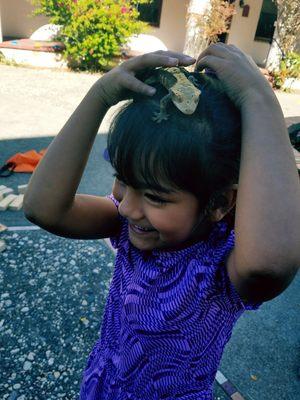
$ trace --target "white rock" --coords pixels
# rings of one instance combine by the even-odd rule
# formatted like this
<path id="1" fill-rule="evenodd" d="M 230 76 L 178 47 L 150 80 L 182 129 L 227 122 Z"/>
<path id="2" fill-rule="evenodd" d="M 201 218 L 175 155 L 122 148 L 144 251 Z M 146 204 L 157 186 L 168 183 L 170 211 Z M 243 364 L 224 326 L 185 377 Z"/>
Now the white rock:
<path id="1" fill-rule="evenodd" d="M 56 371 L 54 372 L 54 376 L 56 379 L 59 378 L 60 374 L 60 372 Z"/>
<path id="2" fill-rule="evenodd" d="M 29 310 L 29 308 L 27 307 L 23 307 L 21 310 L 21 312 L 28 312 Z"/>
<path id="3" fill-rule="evenodd" d="M 34 359 L 35 353 L 31 352 L 30 352 L 27 357 L 28 359 L 32 361 Z"/>
<path id="4" fill-rule="evenodd" d="M 142 54 L 159 50 L 168 50 L 164 43 L 159 39 L 151 35 L 143 34 L 138 34 L 140 35 L 135 35 L 131 36 L 124 47 L 125 52 L 129 54 Z"/>
<path id="5" fill-rule="evenodd" d="M 48 361 L 48 365 L 50 366 L 54 364 L 54 358 L 50 358 Z"/>
<path id="6" fill-rule="evenodd" d="M 16 390 L 21 388 L 21 385 L 18 383 L 17 383 L 13 385 L 13 389 L 17 389 Z"/>
<path id="7" fill-rule="evenodd" d="M 23 366 L 23 370 L 24 370 L 26 371 L 31 369 L 32 367 L 32 363 L 29 361 L 25 361 L 24 365 Z"/>
<path id="8" fill-rule="evenodd" d="M 55 37 L 59 32 L 61 28 L 61 25 L 51 24 L 45 24 L 33 32 L 31 36 L 30 35 L 30 39 L 34 40 L 49 41 L 50 41 L 56 38 Z"/>

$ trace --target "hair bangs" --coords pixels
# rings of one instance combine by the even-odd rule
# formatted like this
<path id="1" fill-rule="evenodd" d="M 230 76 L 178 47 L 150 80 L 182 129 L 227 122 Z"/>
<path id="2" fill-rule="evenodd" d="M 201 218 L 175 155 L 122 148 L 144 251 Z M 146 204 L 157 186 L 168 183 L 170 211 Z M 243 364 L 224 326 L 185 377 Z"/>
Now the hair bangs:
<path id="1" fill-rule="evenodd" d="M 168 131 L 152 120 L 153 114 L 153 107 L 149 107 L 147 104 L 129 102 L 124 106 L 114 118 L 109 129 L 108 142 L 108 151 L 111 163 L 116 172 L 117 177 L 126 184 L 138 189 L 148 188 L 156 191 L 169 193 L 177 189 L 180 190 L 181 186 L 177 185 L 172 172 L 177 158 L 174 146 L 177 134 L 173 134 L 168 124 Z"/>

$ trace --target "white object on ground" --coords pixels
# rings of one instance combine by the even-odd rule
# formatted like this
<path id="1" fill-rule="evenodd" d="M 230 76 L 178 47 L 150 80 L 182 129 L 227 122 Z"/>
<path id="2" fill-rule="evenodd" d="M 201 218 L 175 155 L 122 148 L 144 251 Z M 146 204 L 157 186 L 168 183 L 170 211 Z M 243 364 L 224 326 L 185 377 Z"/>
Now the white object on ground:
<path id="1" fill-rule="evenodd" d="M 21 194 L 25 194 L 26 190 L 28 186 L 28 184 L 24 184 L 26 185 L 19 185 L 18 188 L 18 193 Z"/>
<path id="2" fill-rule="evenodd" d="M 23 205 L 24 194 L 20 194 L 9 204 L 8 209 L 15 211 L 17 211 L 21 209 Z"/>
<path id="3" fill-rule="evenodd" d="M 0 223 L 0 232 L 5 232 L 3 231 L 7 230 L 7 226 L 5 226 L 5 225 Z"/>
<path id="4" fill-rule="evenodd" d="M 30 37 L 31 41 L 32 40 L 51 41 L 55 39 L 55 38 L 59 32 L 62 26 L 63 25 L 47 24 L 42 26 L 35 31 L 33 33 Z"/>
<path id="5" fill-rule="evenodd" d="M 291 90 L 291 91 L 296 93 L 300 93 L 300 81 L 299 79 L 291 78 L 287 78 L 284 83 L 282 88 L 285 89 Z"/>
<path id="6" fill-rule="evenodd" d="M 0 240 L 0 253 L 4 251 L 6 248 L 6 244 L 4 240 Z"/>
<path id="7" fill-rule="evenodd" d="M 8 195 L 13 193 L 15 191 L 11 188 L 6 188 L 0 191 L 0 198 L 3 199 L 3 198 L 8 196 Z"/>
<path id="8" fill-rule="evenodd" d="M 11 194 L 10 194 L 2 200 L 0 202 L 0 211 L 4 211 L 8 208 L 9 204 L 15 200 L 16 197 L 17 199 L 17 195 Z"/>
<path id="9" fill-rule="evenodd" d="M 142 54 L 159 50 L 168 50 L 164 43 L 159 39 L 151 35 L 144 34 L 140 34 L 138 35 L 134 35 L 130 37 L 124 47 L 124 50 L 126 54 L 134 53 L 138 53 Z"/>

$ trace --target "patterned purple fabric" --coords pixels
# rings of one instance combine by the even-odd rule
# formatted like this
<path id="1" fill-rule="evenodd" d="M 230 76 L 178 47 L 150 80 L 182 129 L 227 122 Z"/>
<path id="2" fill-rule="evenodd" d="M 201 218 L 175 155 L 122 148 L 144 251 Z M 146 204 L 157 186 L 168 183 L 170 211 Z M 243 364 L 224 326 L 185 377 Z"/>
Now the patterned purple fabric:
<path id="1" fill-rule="evenodd" d="M 212 385 L 225 345 L 230 338 L 234 324 L 245 309 L 257 309 L 259 304 L 244 304 L 229 280 L 225 266 L 225 260 L 234 245 L 234 231 L 226 236 L 226 223 L 222 222 L 216 224 L 208 239 L 180 250 L 170 251 L 153 250 L 150 255 L 137 249 L 129 242 L 127 220 L 120 216 L 122 227 L 119 236 L 110 239 L 113 247 L 118 249 L 114 271 L 103 317 L 100 337 L 90 354 L 81 385 L 80 400 L 158 400 L 162 399 L 201 400 L 213 400 Z M 109 198 L 118 206 L 118 202 L 110 194 Z"/>

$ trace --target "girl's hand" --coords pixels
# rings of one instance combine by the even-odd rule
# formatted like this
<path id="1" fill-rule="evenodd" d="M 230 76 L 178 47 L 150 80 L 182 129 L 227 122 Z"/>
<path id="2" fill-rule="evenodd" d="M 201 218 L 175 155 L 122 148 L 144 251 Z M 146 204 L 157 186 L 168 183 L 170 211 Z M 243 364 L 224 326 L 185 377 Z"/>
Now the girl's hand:
<path id="1" fill-rule="evenodd" d="M 132 58 L 124 62 L 107 73 L 96 82 L 101 100 L 107 107 L 113 106 L 122 100 L 130 98 L 130 91 L 151 96 L 155 93 L 155 89 L 136 78 L 136 74 L 146 69 L 160 67 L 170 67 L 179 65 L 186 66 L 193 64 L 195 59 L 178 52 L 164 51 L 156 51 Z"/>
<path id="2" fill-rule="evenodd" d="M 248 101 L 264 94 L 270 96 L 275 96 L 267 80 L 263 75 L 251 57 L 244 53 L 234 45 L 228 45 L 221 43 L 211 45 L 201 53 L 197 60 L 195 71 L 199 71 L 208 68 L 212 69 L 223 83 L 226 91 L 228 95 L 238 108 L 241 109 Z"/>

